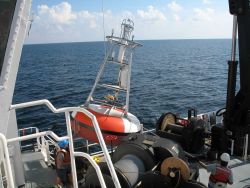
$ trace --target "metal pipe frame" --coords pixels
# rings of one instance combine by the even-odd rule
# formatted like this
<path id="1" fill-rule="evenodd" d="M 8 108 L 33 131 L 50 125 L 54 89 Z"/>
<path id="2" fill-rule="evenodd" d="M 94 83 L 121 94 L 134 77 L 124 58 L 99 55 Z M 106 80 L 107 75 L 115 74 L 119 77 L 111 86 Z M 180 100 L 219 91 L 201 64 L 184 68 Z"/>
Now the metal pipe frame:
<path id="1" fill-rule="evenodd" d="M 129 109 L 129 103 L 130 89 L 131 72 L 132 65 L 132 61 L 133 51 L 130 51 L 130 55 L 129 66 L 128 64 L 129 68 L 127 79 L 127 88 L 126 99 L 125 114 L 127 114 Z"/>
<path id="2" fill-rule="evenodd" d="M 19 137 L 20 136 L 20 132 L 24 132 L 23 133 L 27 130 L 31 130 L 31 133 L 34 128 L 35 130 L 35 132 L 38 133 L 39 131 L 40 130 L 36 127 L 28 127 L 26 128 L 18 129 L 19 133 Z M 39 138 L 37 138 L 37 145 L 38 149 L 41 149 L 41 144 Z"/>
<path id="3" fill-rule="evenodd" d="M 88 106 L 90 102 L 94 92 L 97 86 L 99 81 L 100 81 L 101 77 L 103 74 L 104 69 L 108 61 L 108 58 L 111 53 L 113 50 L 113 45 L 109 50 L 102 64 L 98 73 L 94 84 L 88 97 L 85 103 L 85 106 Z"/>
<path id="4" fill-rule="evenodd" d="M 102 173 L 99 167 L 95 161 L 94 161 L 90 155 L 82 152 L 75 152 L 74 155 L 75 156 L 83 157 L 89 160 L 91 164 L 95 169 L 99 180 L 102 187 L 105 188 L 106 188 L 106 185 L 102 175 Z"/>
<path id="5" fill-rule="evenodd" d="M 62 140 L 70 138 L 68 137 L 59 137 L 54 133 L 51 131 L 45 131 L 43 132 L 35 133 L 31 135 L 28 135 L 20 137 L 9 139 L 5 142 L 8 143 L 19 141 L 23 141 L 46 136 L 50 136 L 57 141 L 61 141 Z M 78 156 L 87 158 L 93 166 L 95 169 L 99 178 L 100 178 L 100 181 L 103 188 L 106 188 L 105 182 L 103 185 L 104 180 L 103 177 L 100 177 L 101 171 L 99 167 L 89 154 L 88 154 L 81 152 L 71 152 L 75 155 L 73 156 Z M 75 165 L 73 168 L 76 169 Z M 4 138 L 6 141 L 5 137 Z M 1 137 L 1 133 L 0 135 Z"/>
<path id="6" fill-rule="evenodd" d="M 10 110 L 15 109 L 25 108 L 35 106 L 42 105 L 46 105 L 52 112 L 56 113 L 60 113 L 64 112 L 66 117 L 66 121 L 67 131 L 70 135 L 67 137 L 60 138 L 55 136 L 61 140 L 66 139 L 64 138 L 69 138 L 69 147 L 70 151 L 74 154 L 73 141 L 72 135 L 71 132 L 71 125 L 70 121 L 69 112 L 76 111 L 81 112 L 88 116 L 91 120 L 94 126 L 95 131 L 97 135 L 97 137 L 103 152 L 105 160 L 106 161 L 112 177 L 114 184 L 116 188 L 121 188 L 120 182 L 119 181 L 114 167 L 109 154 L 107 147 L 105 143 L 98 123 L 95 116 L 90 112 L 84 108 L 80 107 L 68 107 L 57 109 L 46 99 L 42 99 L 44 100 L 33 101 L 19 104 L 11 105 Z M 73 186 L 76 188 L 78 187 L 76 174 L 76 169 L 73 169 L 75 166 L 73 162 L 71 166 L 73 174 Z M 13 138 L 15 139 L 10 139 L 10 141 L 15 141 L 19 139 L 22 140 L 22 138 Z M 51 131 L 49 131 L 52 137 L 56 135 Z M 33 135 L 29 135 L 26 137 L 34 138 L 34 136 Z M 71 156 L 71 161 L 75 160 L 73 159 L 74 155 L 72 155 Z"/>
<path id="7" fill-rule="evenodd" d="M 4 160 L 3 161 L 4 167 L 6 174 L 7 184 L 8 188 L 12 188 L 16 187 L 14 185 L 13 173 L 12 172 L 10 160 L 8 148 L 7 146 L 7 142 L 5 137 L 1 132 L 0 135 L 0 144 L 1 144 L 4 151 L 3 152 L 4 156 Z"/>

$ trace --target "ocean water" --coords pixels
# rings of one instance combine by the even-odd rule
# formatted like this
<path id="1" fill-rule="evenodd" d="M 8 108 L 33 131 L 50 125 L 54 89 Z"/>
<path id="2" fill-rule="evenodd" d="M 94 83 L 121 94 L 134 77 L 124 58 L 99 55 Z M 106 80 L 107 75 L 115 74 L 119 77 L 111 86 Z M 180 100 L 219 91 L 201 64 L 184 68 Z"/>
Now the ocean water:
<path id="1" fill-rule="evenodd" d="M 185 117 L 189 107 L 193 107 L 197 108 L 199 113 L 216 110 L 225 106 L 227 74 L 227 62 L 230 58 L 231 44 L 231 40 L 223 39 L 217 40 L 172 40 L 138 41 L 143 44 L 143 47 L 136 49 L 133 58 L 130 101 L 130 112 L 138 117 L 145 127 L 154 128 L 157 119 L 164 112 L 172 112 L 177 113 Z M 103 42 L 88 42 L 84 43 L 43 44 L 39 45 L 25 45 L 23 51 L 17 79 L 13 103 L 27 102 L 32 100 L 47 99 L 51 101 L 56 107 L 77 106 L 83 104 L 87 97 L 91 89 L 100 66 L 104 57 L 104 47 Z M 38 127 L 42 130 L 52 129 L 61 136 L 65 131 L 65 120 L 63 114 L 53 114 L 45 107 L 34 107 L 32 108 L 17 110 L 17 116 L 19 128 L 34 126 Z"/>

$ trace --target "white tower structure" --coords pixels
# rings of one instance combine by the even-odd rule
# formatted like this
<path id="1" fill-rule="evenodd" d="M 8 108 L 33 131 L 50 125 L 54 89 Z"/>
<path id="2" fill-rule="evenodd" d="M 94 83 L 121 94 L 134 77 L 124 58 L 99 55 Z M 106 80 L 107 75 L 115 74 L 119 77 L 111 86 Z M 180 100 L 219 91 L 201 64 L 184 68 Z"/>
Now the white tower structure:
<path id="1" fill-rule="evenodd" d="M 132 20 L 128 19 L 124 19 L 121 25 L 121 30 L 120 37 L 116 37 L 112 35 L 106 37 L 108 41 L 109 48 L 103 63 L 99 71 L 92 89 L 85 103 L 85 108 L 91 103 L 99 103 L 107 105 L 112 105 L 122 109 L 127 113 L 129 108 L 129 102 L 130 84 L 131 72 L 132 60 L 133 50 L 137 47 L 142 46 L 142 45 L 134 41 L 132 36 L 131 38 L 131 34 L 134 29 L 134 24 Z M 101 83 L 102 78 L 106 67 L 110 63 L 117 64 L 119 67 L 119 71 L 117 81 L 116 83 Z M 108 94 L 105 98 L 105 100 L 94 99 L 94 93 L 97 87 L 103 87 L 114 91 L 112 95 Z M 118 98 L 121 91 L 125 93 L 125 99 L 122 100 Z"/>

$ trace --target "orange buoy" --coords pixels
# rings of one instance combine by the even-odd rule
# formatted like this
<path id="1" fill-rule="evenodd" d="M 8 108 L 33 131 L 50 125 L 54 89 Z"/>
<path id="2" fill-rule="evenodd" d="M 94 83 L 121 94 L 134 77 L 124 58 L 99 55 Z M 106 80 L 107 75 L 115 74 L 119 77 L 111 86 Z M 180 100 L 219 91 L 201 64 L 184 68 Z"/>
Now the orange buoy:
<path id="1" fill-rule="evenodd" d="M 131 133 L 136 133 L 141 131 L 141 125 L 137 117 L 130 113 L 124 114 L 123 110 L 108 106 L 94 104 L 90 104 L 87 109 L 90 112 L 95 116 L 99 125 L 105 141 L 108 145 L 112 141 L 114 145 L 118 144 L 124 136 L 126 136 Z M 94 127 L 90 118 L 83 113 L 79 112 L 73 112 L 72 115 L 72 129 L 77 136 L 84 138 L 93 142 L 98 142 L 97 136 L 95 132 Z M 115 136 L 116 139 L 109 140 Z"/>

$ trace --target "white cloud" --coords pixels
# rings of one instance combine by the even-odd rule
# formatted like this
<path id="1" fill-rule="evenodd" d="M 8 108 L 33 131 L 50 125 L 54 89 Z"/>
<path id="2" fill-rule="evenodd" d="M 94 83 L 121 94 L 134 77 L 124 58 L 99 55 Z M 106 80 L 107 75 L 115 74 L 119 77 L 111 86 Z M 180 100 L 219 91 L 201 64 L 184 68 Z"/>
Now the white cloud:
<path id="1" fill-rule="evenodd" d="M 173 17 L 175 21 L 180 21 L 180 16 L 176 14 L 174 14 Z"/>
<path id="2" fill-rule="evenodd" d="M 39 14 L 43 14 L 48 12 L 49 8 L 47 5 L 40 5 L 39 7 L 38 5 L 38 10 Z"/>
<path id="3" fill-rule="evenodd" d="M 68 2 L 63 2 L 53 6 L 49 6 L 44 4 L 37 7 L 37 15 L 33 23 L 31 31 L 29 36 L 26 41 L 28 43 L 50 43 L 78 41 L 90 41 L 103 40 L 103 34 L 107 35 L 111 34 L 111 30 L 114 29 L 117 36 L 120 34 L 120 24 L 123 19 L 128 18 L 135 20 L 135 16 L 133 12 L 127 11 L 122 11 L 117 14 L 113 14 L 112 10 L 104 10 L 104 12 L 99 11 L 99 12 L 84 10 L 74 11 L 70 3 Z M 103 26 L 103 15 L 104 17 L 104 29 Z"/>
<path id="4" fill-rule="evenodd" d="M 185 11 L 180 12 L 183 8 L 175 2 L 179 1 L 173 1 L 168 5 L 173 8 L 171 12 L 163 12 L 164 8 L 160 9 L 153 6 L 149 6 L 135 11 L 126 10 L 120 11 L 106 10 L 102 13 L 101 11 L 80 10 L 76 11 L 69 2 L 64 2 L 53 6 L 43 5 L 38 6 L 36 13 L 37 15 L 33 23 L 30 34 L 25 43 L 73 42 L 82 41 L 102 41 L 104 35 L 109 35 L 114 27 L 114 35 L 119 37 L 120 31 L 120 25 L 122 20 L 126 18 L 131 18 L 135 24 L 134 34 L 136 39 L 171 39 L 194 38 L 223 38 L 231 36 L 231 17 L 225 10 L 219 11 L 218 7 L 214 10 L 210 8 L 196 8 L 187 10 L 187 12 L 193 11 L 193 16 L 189 16 L 192 14 L 185 15 Z M 104 29 L 103 26 L 103 13 L 104 15 Z"/>
<path id="5" fill-rule="evenodd" d="M 149 6 L 148 7 L 146 11 L 142 10 L 137 10 L 137 12 L 138 16 L 144 20 L 150 21 L 154 22 L 165 21 L 166 19 L 165 15 L 160 11 L 151 5 Z"/>
<path id="6" fill-rule="evenodd" d="M 122 12 L 122 16 L 125 20 L 125 18 L 135 19 L 135 17 L 133 13 L 129 11 L 124 11 Z"/>
<path id="7" fill-rule="evenodd" d="M 209 0 L 202 0 L 203 2 L 203 4 L 211 4 L 211 1 Z"/>
<path id="8" fill-rule="evenodd" d="M 42 5 L 38 6 L 38 11 L 39 17 L 46 17 L 50 20 L 47 21 L 51 21 L 55 23 L 62 24 L 69 24 L 77 18 L 77 16 L 74 12 L 73 14 L 71 6 L 68 2 L 63 2 L 59 4 L 50 8 L 46 5 Z"/>
<path id="9" fill-rule="evenodd" d="M 97 18 L 96 19 L 97 16 L 92 13 L 88 12 L 90 11 L 82 10 L 84 11 L 80 11 L 78 14 L 79 19 L 84 22 L 88 24 L 90 28 L 96 28 L 97 26 L 96 20 Z"/>
<path id="10" fill-rule="evenodd" d="M 197 21 L 211 21 L 212 19 L 213 14 L 214 16 L 214 10 L 210 8 L 201 9 L 199 8 L 194 8 L 193 10 L 195 15 L 194 20 Z"/>
<path id="11" fill-rule="evenodd" d="M 177 5 L 176 1 L 172 1 L 172 2 L 168 4 L 168 8 L 175 12 L 178 12 L 182 10 L 182 8 L 178 3 Z"/>

